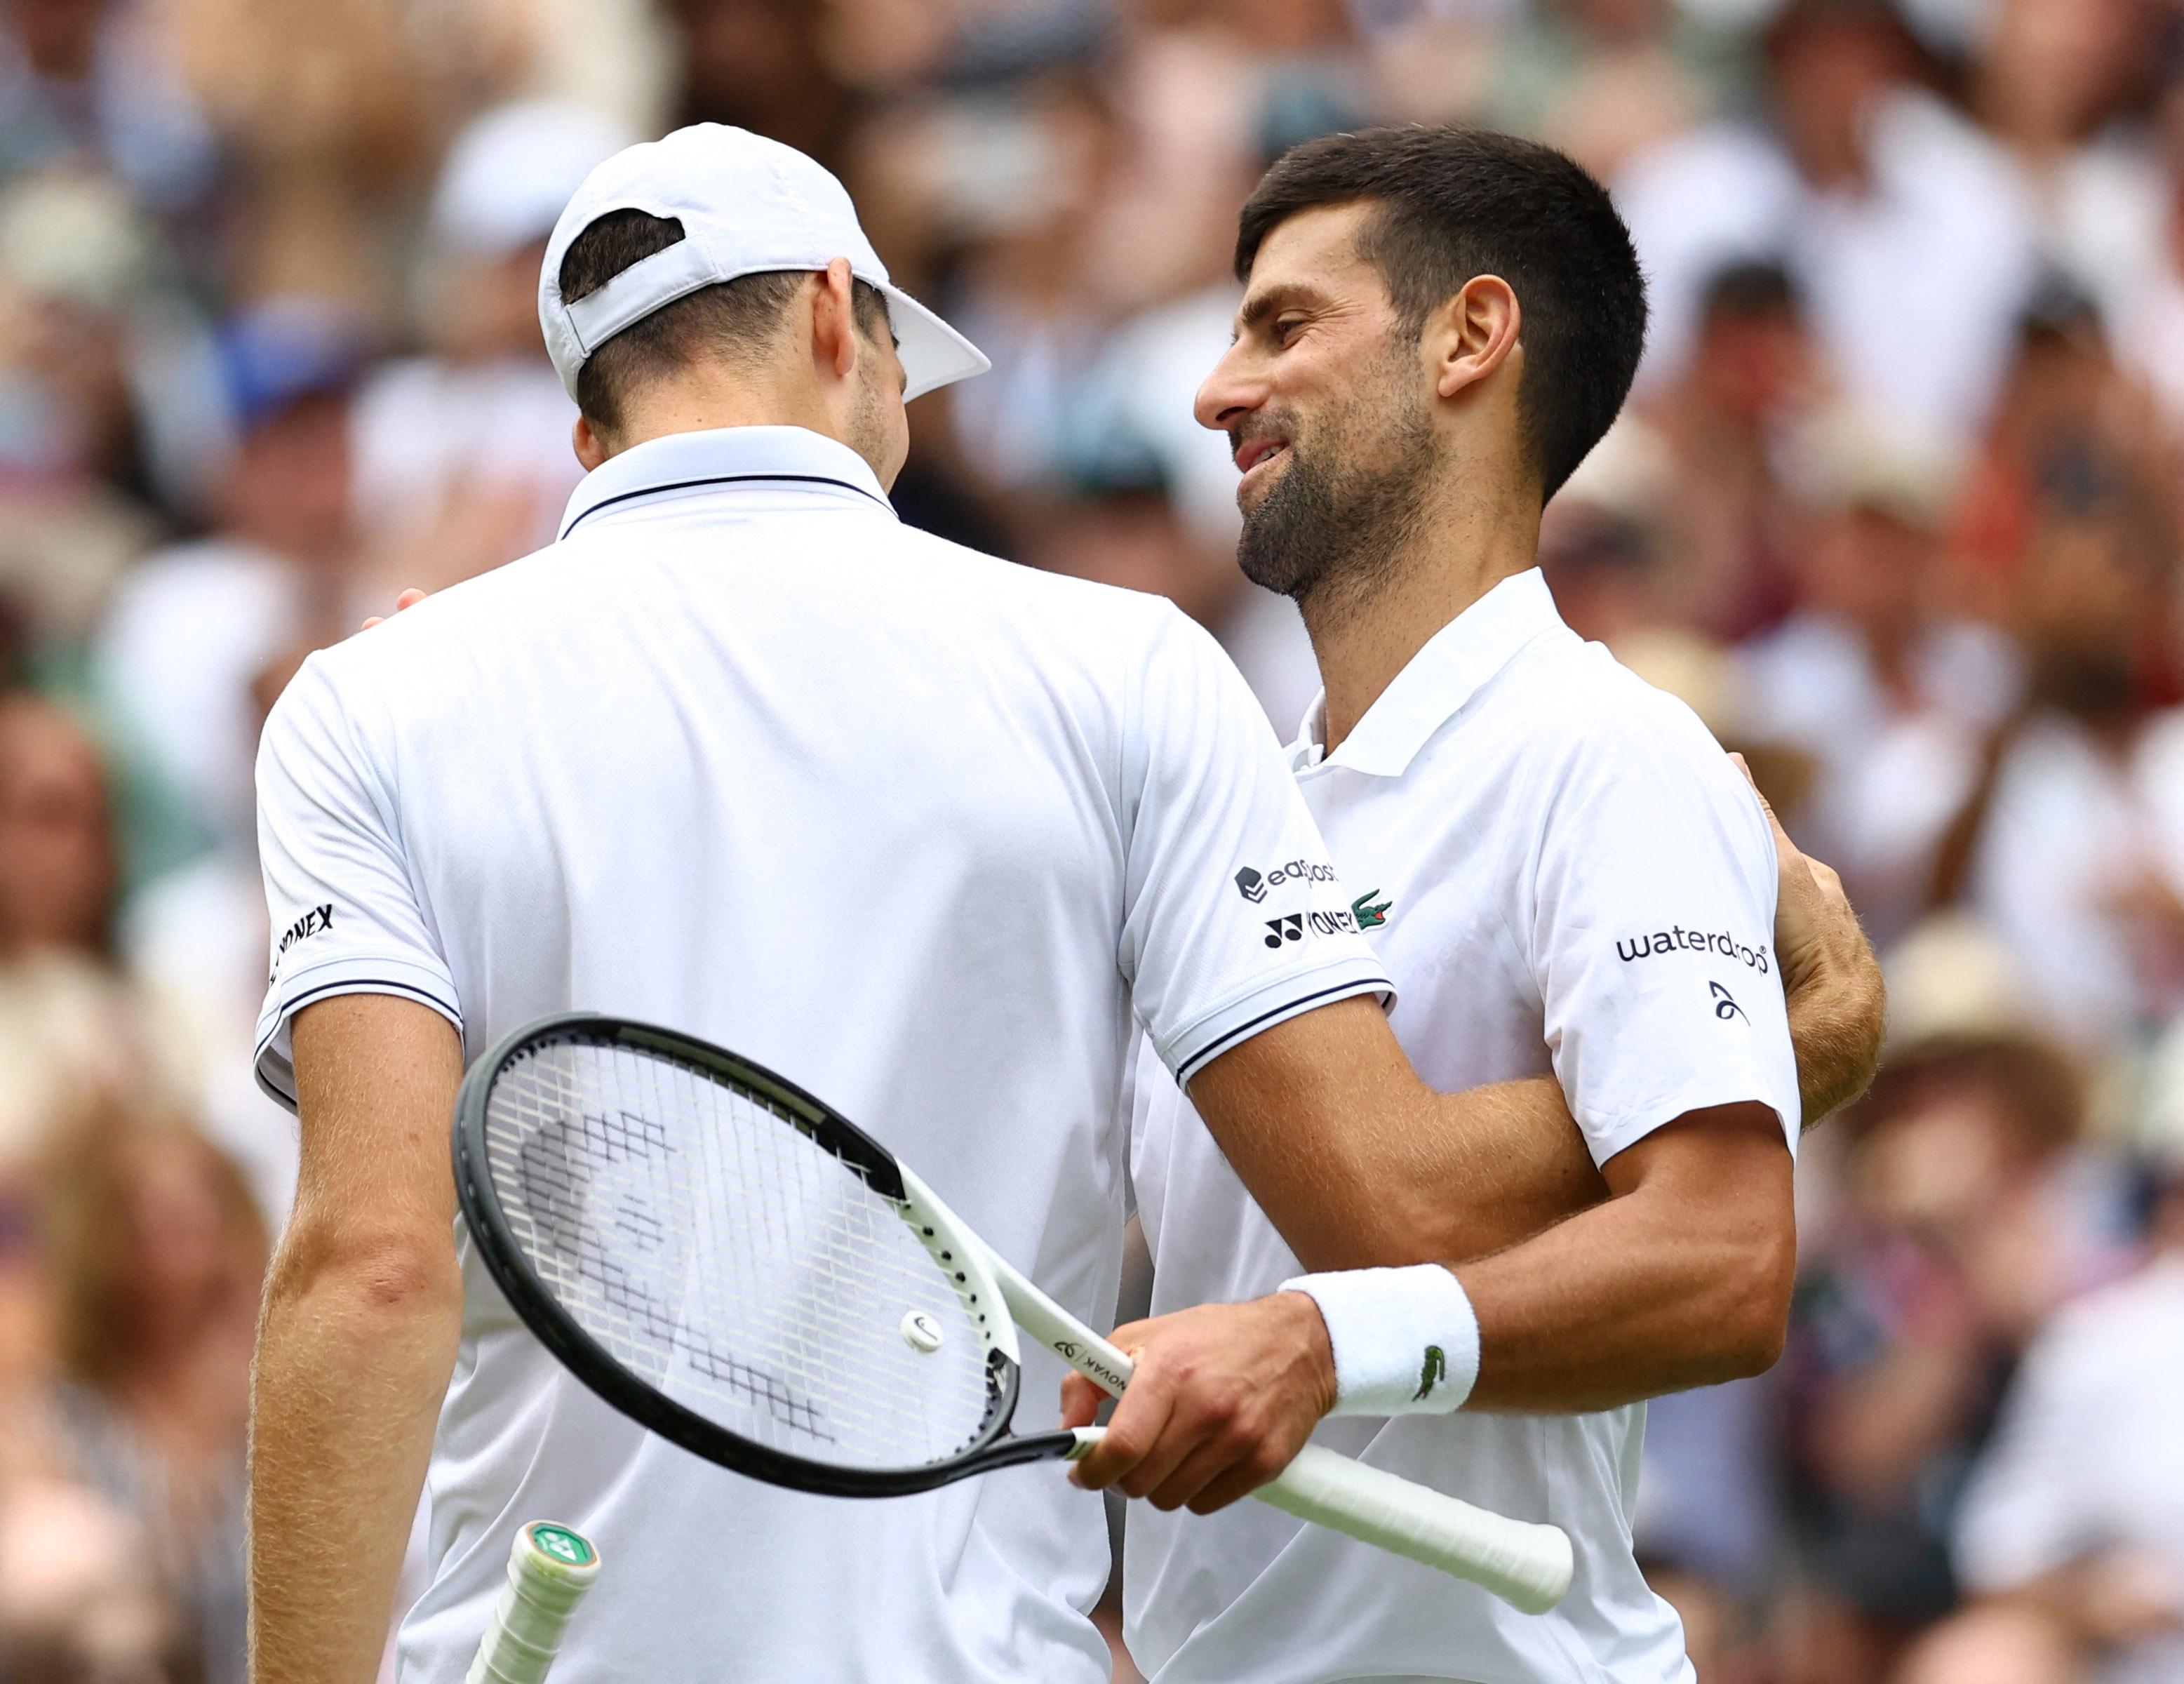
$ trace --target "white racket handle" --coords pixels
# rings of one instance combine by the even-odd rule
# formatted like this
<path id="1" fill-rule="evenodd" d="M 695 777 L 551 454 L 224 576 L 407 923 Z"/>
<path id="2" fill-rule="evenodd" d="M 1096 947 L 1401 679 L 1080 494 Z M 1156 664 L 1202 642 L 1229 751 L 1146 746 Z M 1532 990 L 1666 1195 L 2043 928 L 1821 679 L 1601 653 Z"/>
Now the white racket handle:
<path id="1" fill-rule="evenodd" d="M 1543 1613 L 1563 1599 L 1574 1575 L 1574 1551 L 1567 1535 L 1555 1525 L 1512 1520 L 1318 1446 L 1306 1444 L 1277 1479 L 1256 1489 L 1251 1495 L 1284 1512 L 1477 1584 L 1528 1614 Z M 990 1258 L 1016 1323 L 1111 1395 L 1119 1396 L 1134 1366 L 1127 1354 L 1089 1330 L 1004 1260 Z M 1097 1442 L 1102 1429 L 1080 1430 L 1080 1454 Z"/>
<path id="2" fill-rule="evenodd" d="M 532 1522 L 521 1527 L 512 1546 L 506 1579 L 465 1684 L 542 1684 L 559 1651 L 563 1636 L 577 1605 L 597 1577 L 599 1557 L 591 1544 L 574 1531 L 551 1522 Z"/>

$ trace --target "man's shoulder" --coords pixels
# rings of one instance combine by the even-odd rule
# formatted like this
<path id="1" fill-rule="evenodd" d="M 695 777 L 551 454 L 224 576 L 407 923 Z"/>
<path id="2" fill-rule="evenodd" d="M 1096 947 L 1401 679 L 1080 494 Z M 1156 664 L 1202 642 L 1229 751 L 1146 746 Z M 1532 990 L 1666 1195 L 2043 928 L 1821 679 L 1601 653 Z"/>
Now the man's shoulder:
<path id="1" fill-rule="evenodd" d="M 1051 625 L 1074 636 L 1140 640 L 1157 637 L 1162 629 L 1188 621 L 1165 597 L 1050 572 L 997 557 L 911 527 L 900 527 L 901 555 L 920 571 L 920 577 L 964 605 L 974 605 L 1003 615 L 1022 615 L 1031 622 Z"/>
<path id="2" fill-rule="evenodd" d="M 1572 633 L 1540 638 L 1516 658 L 1484 701 L 1492 711 L 1496 730 L 1522 730 L 1535 752 L 1546 752 L 1553 762 L 1573 767 L 1687 767 L 1708 777 L 1733 771 L 1718 742 L 1690 705 L 1623 666 L 1601 644 L 1585 642 Z"/>

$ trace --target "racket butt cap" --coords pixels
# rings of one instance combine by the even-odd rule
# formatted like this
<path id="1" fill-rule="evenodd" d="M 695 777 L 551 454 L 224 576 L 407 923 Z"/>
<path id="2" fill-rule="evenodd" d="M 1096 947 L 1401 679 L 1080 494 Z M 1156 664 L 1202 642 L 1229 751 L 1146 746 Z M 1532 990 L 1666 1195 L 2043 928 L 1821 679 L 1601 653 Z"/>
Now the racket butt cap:
<path id="1" fill-rule="evenodd" d="M 534 1521 L 521 1527 L 512 1544 L 507 1576 L 498 1598 L 486 1635 L 465 1684 L 543 1684 L 575 1609 L 596 1579 L 600 1561 L 594 1546 L 574 1530 L 554 1522 Z"/>

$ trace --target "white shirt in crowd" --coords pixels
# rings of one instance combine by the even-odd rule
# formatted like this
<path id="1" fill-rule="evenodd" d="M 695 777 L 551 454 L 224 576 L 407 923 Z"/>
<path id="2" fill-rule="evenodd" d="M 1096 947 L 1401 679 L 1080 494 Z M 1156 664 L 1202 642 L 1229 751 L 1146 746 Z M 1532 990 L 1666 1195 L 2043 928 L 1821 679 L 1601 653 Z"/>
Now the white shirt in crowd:
<path id="1" fill-rule="evenodd" d="M 1136 1018 L 1178 1075 L 1299 1010 L 1388 987 L 1370 949 L 1332 916 L 1349 905 L 1260 710 L 1213 642 L 1162 600 L 1015 568 L 900 526 L 861 458 L 799 428 L 745 428 L 658 438 L 614 458 L 578 488 L 560 541 L 310 659 L 273 711 L 260 753 L 261 845 L 276 942 L 258 1068 L 275 1091 L 292 1095 L 288 1023 L 298 1008 L 340 993 L 390 993 L 443 1012 L 472 1053 L 543 1013 L 586 1008 L 666 1023 L 733 1047 L 826 1097 L 905 1157 L 1000 1252 L 1079 1316 L 1106 1314 L 1117 1291 L 1128 1142 L 1122 1078 Z M 957 1684 L 1099 1684 L 1110 1665 L 1089 1609 L 1109 1573 L 1102 1504 L 1047 1466 L 1007 1471 L 911 1498 L 864 1503 L 773 1489 L 699 1461 L 599 1402 L 516 1323 L 465 1245 L 465 1328 L 428 1476 L 432 1579 L 399 1637 L 407 1684 L 457 1684 L 483 1628 L 515 1526 L 542 1514 L 579 1526 L 612 1560 L 555 1670 L 556 1684 L 644 1679 Z M 1063 1371 L 1057 1359 L 1027 1353 L 1026 1408 L 1050 1407 Z M 1251 901 L 1238 873 L 1288 875 Z M 1268 919 L 1295 922 L 1298 940 L 1268 941 Z"/>
<path id="2" fill-rule="evenodd" d="M 1970 877 L 1970 902 L 2015 956 L 2042 1020 L 2050 1029 L 2090 1050 L 2114 1046 L 2147 1024 L 2172 1020 L 2183 1001 L 2174 975 L 2127 906 L 2131 895 L 2149 885 L 2184 895 L 2184 710 L 2169 710 L 2147 721 L 2126 753 L 2117 756 L 2077 722 L 2051 711 L 2036 716 L 2011 744 L 2003 760 Z"/>
<path id="3" fill-rule="evenodd" d="M 1871 183 L 1863 190 L 1814 191 L 1771 137 L 1744 125 L 1721 122 L 1680 135 L 1640 155 L 1611 183 L 1647 276 L 1653 318 L 1641 387 L 1674 379 L 1687 356 L 1705 287 L 1724 265 L 1761 258 L 1783 262 L 1801 284 L 1810 322 L 1848 397 L 1859 405 L 1895 417 L 1923 436 L 1963 444 L 1982 423 L 2014 350 L 2018 316 L 2036 277 L 2037 231 L 2032 200 L 2007 157 L 1975 127 L 1930 95 L 1905 89 L 1877 102 L 1868 126 Z"/>
<path id="4" fill-rule="evenodd" d="M 1391 1022 L 1420 1075 L 1444 1091 L 1548 1073 L 1557 1076 L 1596 1161 L 1602 1163 L 1687 1112 L 1748 1101 L 1773 1107 L 1793 1149 L 1800 1122 L 1796 1068 L 1772 944 L 1777 879 L 1771 837 L 1755 798 L 1693 714 L 1568 630 L 1535 569 L 1503 581 L 1428 643 L 1332 755 L 1321 755 L 1317 716 L 1291 752 L 1292 765 L 1354 898 L 1351 909 L 1402 992 Z M 1315 1684 L 1393 1677 L 1524 1684 L 1551 1677 L 1663 1684 L 1691 1678 L 1677 1616 L 1646 1587 L 1632 1557 L 1630 1522 L 1645 1410 L 1634 1406 L 1591 1415 L 1459 1414 L 1323 1422 L 1318 1441 L 1497 1511 L 1563 1526 L 1577 1551 L 1574 1587 L 1550 1615 L 1521 1615 L 1485 1592 L 1247 1503 L 1206 1518 L 1131 1505 L 1126 1559 L 1126 1631 L 1133 1655 L 1158 1684 Z M 1269 1293 L 1300 1268 L 1173 1085 L 1141 1076 L 1133 1129 L 1134 1187 L 1155 1265 L 1154 1312 Z"/>
<path id="5" fill-rule="evenodd" d="M 1793 817 L 1802 845 L 1841 869 L 1857 887 L 1861 920 L 1884 947 L 1924 915 L 1936 850 L 1976 786 L 1989 734 L 2015 704 L 2021 685 L 2021 663 L 2008 638 L 1993 627 L 1966 620 L 1943 621 L 1922 631 L 1908 660 L 1912 695 L 1894 696 L 1877 669 L 1868 644 L 1853 627 L 1827 613 L 1806 609 L 1743 647 L 1736 655 L 1743 703 L 1739 722 L 1747 741 L 1787 743 L 1810 756 L 1818 776 L 1802 811 Z"/>
<path id="6" fill-rule="evenodd" d="M 562 505 L 582 475 L 569 442 L 577 411 L 551 365 L 542 357 L 505 358 L 472 364 L 421 357 L 387 364 L 363 385 L 354 404 L 354 498 L 360 527 L 378 534 L 432 521 L 450 500 L 483 493 L 522 499 L 537 505 L 538 527 L 522 540 L 527 548 L 552 541 Z"/>
<path id="7" fill-rule="evenodd" d="M 1999 1596 L 2088 1556 L 2117 1549 L 2143 1552 L 2172 1586 L 2184 1586 L 2184 1435 L 2177 1430 L 2178 1399 L 2184 1398 L 2184 1257 L 2171 1253 L 2135 1277 L 2064 1308 L 2037 1338 L 2014 1382 L 1994 1441 L 1966 1494 L 1955 1541 L 1955 1564 L 1969 1591 Z M 2184 1675 L 2184 1634 L 2171 1630 L 2108 1657 L 2094 1671 L 2098 1684 L 2167 1684 Z"/>
<path id="8" fill-rule="evenodd" d="M 203 833 L 193 842 L 220 845 L 248 856 L 253 829 L 252 766 L 260 717 L 252 687 L 269 665 L 304 633 L 306 587 L 299 568 L 248 540 L 216 537 L 171 546 L 153 555 L 128 574 L 115 592 L 93 651 L 98 678 L 132 758 Z"/>

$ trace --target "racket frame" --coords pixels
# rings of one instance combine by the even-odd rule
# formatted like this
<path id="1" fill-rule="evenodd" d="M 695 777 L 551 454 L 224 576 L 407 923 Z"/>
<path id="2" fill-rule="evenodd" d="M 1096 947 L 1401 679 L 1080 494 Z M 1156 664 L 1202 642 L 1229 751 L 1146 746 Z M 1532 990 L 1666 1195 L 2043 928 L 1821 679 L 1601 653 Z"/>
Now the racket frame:
<path id="1" fill-rule="evenodd" d="M 466 1073 L 457 1102 L 452 1155 L 459 1201 L 482 1263 L 518 1317 L 571 1373 L 608 1403 L 666 1439 L 722 1466 L 775 1485 L 837 1497 L 892 1497 L 932 1490 L 971 1473 L 1082 1453 L 1078 1436 L 1062 1431 L 1016 1438 L 1008 1432 L 1022 1380 L 1015 1327 L 989 1250 L 919 1183 L 924 1203 L 909 1191 L 901 1167 L 886 1148 L 813 1096 L 773 1072 L 702 1042 L 632 1020 L 598 1014 L 571 1013 L 530 1024 L 502 1039 Z M 989 1403 L 978 1430 L 963 1449 L 937 1463 L 894 1469 L 858 1469 L 800 1457 L 735 1433 L 673 1399 L 634 1375 L 568 1313 L 527 1260 L 488 1168 L 488 1107 L 495 1077 L 536 1050 L 569 1042 L 626 1046 L 723 1080 L 766 1105 L 776 1116 L 841 1162 L 896 1208 L 953 1285 L 984 1350 Z"/>

